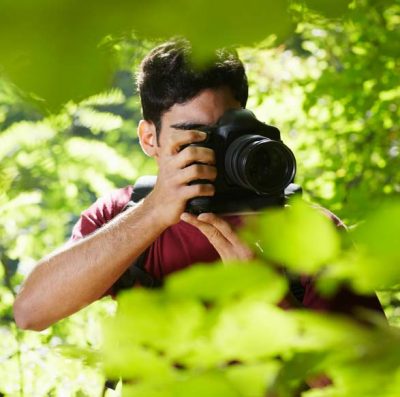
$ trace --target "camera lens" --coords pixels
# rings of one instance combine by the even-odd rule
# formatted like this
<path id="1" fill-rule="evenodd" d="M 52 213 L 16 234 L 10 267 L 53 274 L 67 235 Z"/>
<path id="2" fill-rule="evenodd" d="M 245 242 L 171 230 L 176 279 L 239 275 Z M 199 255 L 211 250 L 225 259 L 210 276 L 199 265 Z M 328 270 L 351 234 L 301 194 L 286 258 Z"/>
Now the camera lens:
<path id="1" fill-rule="evenodd" d="M 289 148 L 281 142 L 270 139 L 260 135 L 243 135 L 232 142 L 228 148 L 225 158 L 225 167 L 228 178 L 233 183 L 243 187 L 254 191 L 259 194 L 273 194 L 284 190 L 293 180 L 296 170 L 295 157 Z"/>

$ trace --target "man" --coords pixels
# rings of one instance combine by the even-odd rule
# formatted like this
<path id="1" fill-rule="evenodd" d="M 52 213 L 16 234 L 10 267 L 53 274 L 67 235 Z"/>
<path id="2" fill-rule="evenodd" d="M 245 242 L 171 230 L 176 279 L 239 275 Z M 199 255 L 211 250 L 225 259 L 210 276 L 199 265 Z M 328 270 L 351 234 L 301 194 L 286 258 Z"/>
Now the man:
<path id="1" fill-rule="evenodd" d="M 220 258 L 224 260 L 234 259 L 247 260 L 252 258 L 253 253 L 237 236 L 234 225 L 213 214 L 203 214 L 197 217 L 184 213 L 187 200 L 200 196 L 212 196 L 215 192 L 212 184 L 188 184 L 199 179 L 212 181 L 216 178 L 215 155 L 211 149 L 187 144 L 204 141 L 206 133 L 192 129 L 187 130 L 188 125 L 206 126 L 215 124 L 226 110 L 244 108 L 248 97 L 248 85 L 243 65 L 234 53 L 218 50 L 215 61 L 205 69 L 199 70 L 190 64 L 190 46 L 184 41 L 166 43 L 157 47 L 143 60 L 138 78 L 138 83 L 144 116 L 137 128 L 142 149 L 148 155 L 156 159 L 159 169 L 157 182 L 153 190 L 141 203 L 122 212 L 130 198 L 132 187 L 122 188 L 99 200 L 83 213 L 75 228 L 70 242 L 39 262 L 24 284 L 15 301 L 14 312 L 17 325 L 23 329 L 41 330 L 107 294 L 113 292 L 113 286 L 126 270 L 142 253 L 146 251 L 145 270 L 158 280 L 169 274 L 197 262 L 211 262 Z M 349 310 L 353 303 L 380 309 L 376 298 L 355 297 L 349 292 L 344 292 L 337 300 L 327 301 L 316 295 L 310 279 L 304 279 L 305 295 L 303 302 L 305 306 L 317 309 Z M 281 304 L 286 307 L 291 305 L 290 299 Z"/>

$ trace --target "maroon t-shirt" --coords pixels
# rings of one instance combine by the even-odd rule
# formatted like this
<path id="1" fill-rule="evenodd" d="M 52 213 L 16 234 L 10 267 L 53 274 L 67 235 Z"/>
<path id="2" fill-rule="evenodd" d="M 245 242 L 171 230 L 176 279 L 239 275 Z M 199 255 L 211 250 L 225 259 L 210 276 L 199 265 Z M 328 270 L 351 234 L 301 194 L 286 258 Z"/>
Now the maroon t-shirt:
<path id="1" fill-rule="evenodd" d="M 182 221 L 166 229 L 149 247 L 145 262 L 145 270 L 155 278 L 160 279 L 173 272 L 180 270 L 199 262 L 214 262 L 220 258 L 218 253 L 203 234 L 195 227 L 185 222 Z M 120 213 L 129 201 L 133 190 L 132 185 L 112 191 L 109 195 L 100 198 L 86 210 L 82 213 L 72 232 L 71 241 L 76 241 L 90 234 L 108 222 Z M 317 310 L 330 310 L 350 313 L 355 306 L 362 306 L 383 312 L 376 296 L 367 297 L 356 295 L 349 290 L 344 288 L 339 291 L 337 295 L 330 299 L 324 298 L 316 292 L 312 277 L 302 277 L 301 282 L 305 290 L 303 306 Z M 340 219 L 326 209 L 320 208 L 339 228 L 344 226 Z M 236 226 L 241 222 L 237 217 L 230 217 L 229 222 Z"/>
<path id="2" fill-rule="evenodd" d="M 213 262 L 219 259 L 219 255 L 203 234 L 195 227 L 185 222 L 181 221 L 165 230 L 153 243 L 149 248 L 145 263 L 145 267 L 146 271 L 156 278 L 161 279 L 170 273 L 187 267 L 194 263 L 203 262 Z M 124 188 L 113 191 L 110 195 L 100 198 L 90 207 L 82 213 L 80 219 L 74 227 L 71 240 L 75 241 L 91 233 L 102 226 L 120 213 L 129 201 L 132 193 L 132 185 Z"/>

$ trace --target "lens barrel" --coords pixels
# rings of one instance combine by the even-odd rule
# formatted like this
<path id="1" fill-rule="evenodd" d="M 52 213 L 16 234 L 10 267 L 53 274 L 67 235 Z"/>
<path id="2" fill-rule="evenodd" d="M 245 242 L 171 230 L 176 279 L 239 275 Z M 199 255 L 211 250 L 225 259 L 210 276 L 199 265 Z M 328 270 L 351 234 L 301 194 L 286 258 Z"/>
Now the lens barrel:
<path id="1" fill-rule="evenodd" d="M 293 180 L 296 172 L 296 163 L 295 158 L 291 150 L 280 141 L 272 140 L 260 135 L 247 134 L 241 136 L 233 141 L 229 146 L 226 152 L 225 159 L 225 169 L 230 182 L 260 194 L 274 194 L 284 190 Z"/>

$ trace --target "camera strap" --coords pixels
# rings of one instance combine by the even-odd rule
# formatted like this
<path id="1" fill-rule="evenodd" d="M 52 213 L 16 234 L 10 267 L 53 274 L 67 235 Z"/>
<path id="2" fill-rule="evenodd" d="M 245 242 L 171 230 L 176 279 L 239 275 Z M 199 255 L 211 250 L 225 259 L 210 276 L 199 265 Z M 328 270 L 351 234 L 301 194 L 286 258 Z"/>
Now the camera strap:
<path id="1" fill-rule="evenodd" d="M 155 278 L 145 270 L 145 264 L 149 249 L 147 249 L 136 259 L 115 283 L 112 288 L 113 293 L 116 294 L 122 290 L 132 288 L 137 283 L 146 288 L 157 288 L 162 286 L 162 280 Z M 290 290 L 294 297 L 301 303 L 304 301 L 305 290 L 298 275 L 290 273 L 286 271 L 285 274 L 289 283 Z M 143 197 L 142 191 L 136 192 L 136 186 L 134 184 L 130 200 L 123 209 L 122 212 L 136 205 Z"/>

